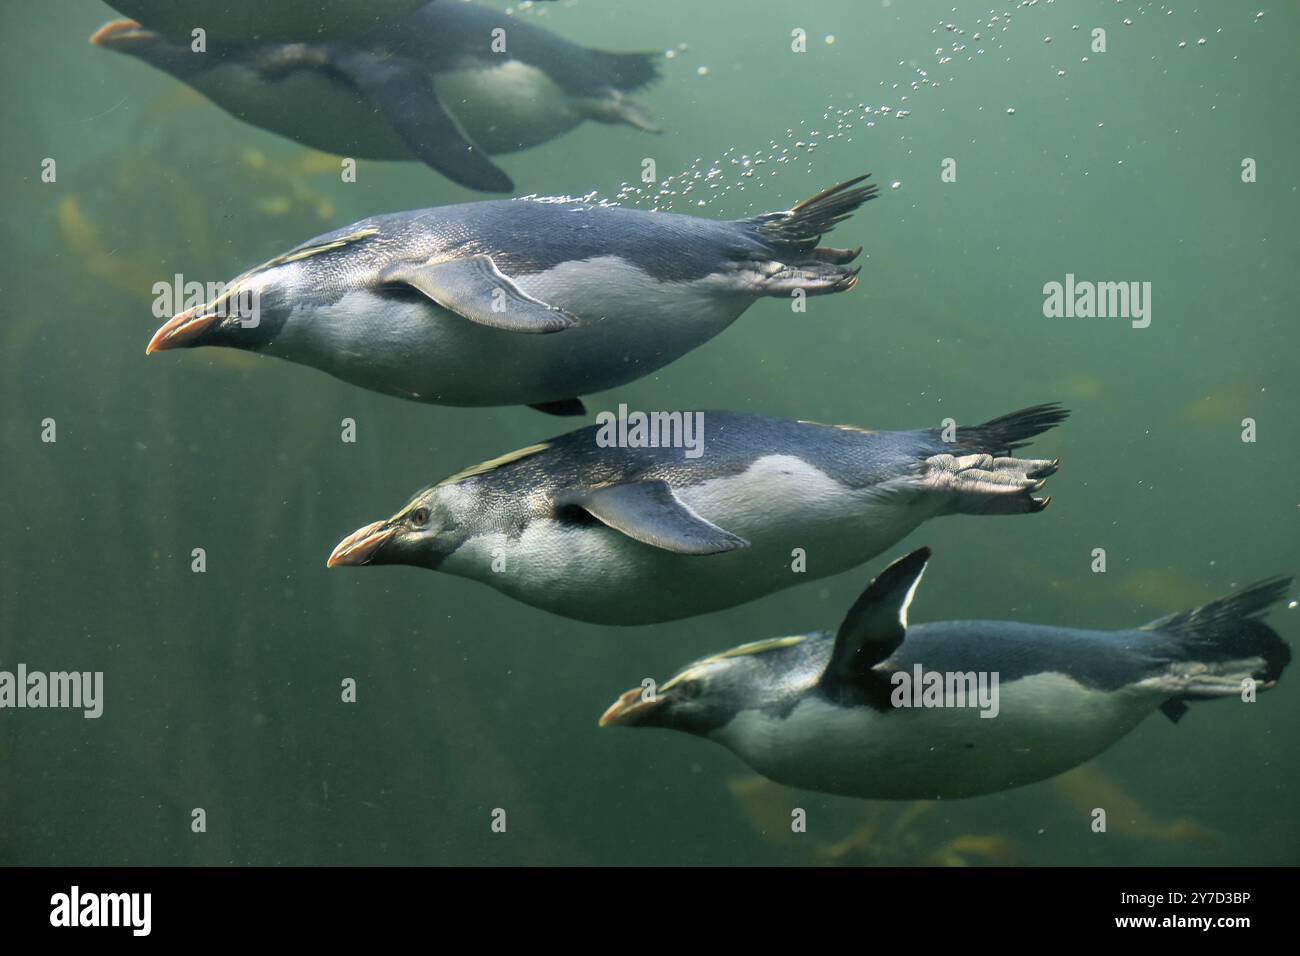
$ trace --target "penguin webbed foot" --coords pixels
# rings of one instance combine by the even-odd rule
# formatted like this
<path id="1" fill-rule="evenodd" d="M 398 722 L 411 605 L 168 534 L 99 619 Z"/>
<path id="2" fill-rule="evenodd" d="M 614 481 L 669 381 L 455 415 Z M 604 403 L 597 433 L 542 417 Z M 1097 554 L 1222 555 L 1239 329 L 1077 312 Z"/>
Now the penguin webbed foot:
<path id="1" fill-rule="evenodd" d="M 826 249 L 830 255 L 823 257 L 816 254 L 824 250 L 816 250 L 813 257 L 796 263 L 782 263 L 761 280 L 761 294 L 770 296 L 783 297 L 797 289 L 809 296 L 831 294 L 852 289 L 856 284 L 861 267 L 847 267 L 842 263 L 851 262 L 852 258 L 838 259 L 836 254 L 847 254 L 849 250 Z"/>
<path id="2" fill-rule="evenodd" d="M 1044 510 L 1051 501 L 1051 496 L 1037 497 L 1032 493 L 1043 489 L 1047 478 L 1059 468 L 1059 459 L 1041 460 L 998 457 L 982 453 L 960 456 L 941 454 L 925 459 L 921 482 L 927 488 L 954 494 L 953 512 L 964 514 L 1012 514 L 1035 513 Z"/>

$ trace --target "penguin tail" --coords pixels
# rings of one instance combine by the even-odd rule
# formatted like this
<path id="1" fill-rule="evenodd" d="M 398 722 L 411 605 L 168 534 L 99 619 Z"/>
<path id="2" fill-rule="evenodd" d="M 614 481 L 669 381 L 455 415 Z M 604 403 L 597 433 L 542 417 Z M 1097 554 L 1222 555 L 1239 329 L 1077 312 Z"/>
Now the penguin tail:
<path id="1" fill-rule="evenodd" d="M 649 52 L 611 52 L 596 50 L 587 50 L 590 72 L 603 78 L 608 87 L 621 92 L 632 92 L 646 87 L 658 79 L 662 54 Z"/>
<path id="2" fill-rule="evenodd" d="M 1171 720 L 1177 721 L 1187 709 L 1184 701 L 1243 696 L 1248 688 L 1271 689 L 1291 660 L 1291 650 L 1278 633 L 1259 619 L 1286 597 L 1294 580 L 1289 577 L 1274 577 L 1192 610 L 1182 611 L 1153 621 L 1139 629 L 1164 638 L 1161 650 L 1166 660 L 1164 670 L 1144 681 L 1143 685 L 1168 695 L 1161 709 Z"/>
<path id="3" fill-rule="evenodd" d="M 855 258 L 860 250 L 815 249 L 821 237 L 850 216 L 863 204 L 878 195 L 878 188 L 875 184 L 861 185 L 872 174 L 868 173 L 839 184 L 803 201 L 786 211 L 765 214 L 741 221 L 760 239 L 783 255 L 814 255 L 817 259 L 842 264 Z"/>
<path id="4" fill-rule="evenodd" d="M 955 431 L 955 440 L 953 444 L 958 451 L 987 453 L 997 456 L 1006 456 L 1030 443 L 1031 439 L 1065 421 L 1070 413 L 1058 403 L 1046 403 L 1022 409 L 975 426 L 958 426 Z"/>

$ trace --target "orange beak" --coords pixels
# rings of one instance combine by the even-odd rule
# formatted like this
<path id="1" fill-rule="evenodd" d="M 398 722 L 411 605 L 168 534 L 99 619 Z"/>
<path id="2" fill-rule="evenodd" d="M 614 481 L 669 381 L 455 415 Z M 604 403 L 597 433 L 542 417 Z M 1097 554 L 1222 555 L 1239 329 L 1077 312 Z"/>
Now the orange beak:
<path id="1" fill-rule="evenodd" d="M 638 687 L 624 692 L 617 701 L 606 710 L 599 720 L 599 727 L 627 725 L 635 725 L 641 717 L 658 706 L 660 698 L 645 700 L 642 696 L 645 689 Z"/>
<path id="2" fill-rule="evenodd" d="M 215 313 L 204 313 L 205 306 L 198 306 L 174 316 L 155 332 L 146 349 L 146 354 L 166 350 L 194 346 L 198 338 L 220 317 Z"/>
<path id="3" fill-rule="evenodd" d="M 120 19 L 106 23 L 93 33 L 88 41 L 93 45 L 100 46 L 106 46 L 122 40 L 141 39 L 154 36 L 153 32 L 144 29 L 139 22 L 127 19 Z"/>
<path id="4" fill-rule="evenodd" d="M 327 561 L 327 567 L 346 566 L 361 566 L 369 563 L 376 551 L 396 533 L 397 528 L 386 521 L 377 521 L 356 531 L 338 544 Z"/>

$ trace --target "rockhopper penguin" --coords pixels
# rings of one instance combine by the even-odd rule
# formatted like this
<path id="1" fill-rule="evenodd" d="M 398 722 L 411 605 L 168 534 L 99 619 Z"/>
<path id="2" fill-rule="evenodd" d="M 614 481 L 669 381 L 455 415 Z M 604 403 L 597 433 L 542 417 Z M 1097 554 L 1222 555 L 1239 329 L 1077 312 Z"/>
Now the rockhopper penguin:
<path id="1" fill-rule="evenodd" d="M 683 618 L 736 605 L 794 585 L 851 569 L 884 551 L 931 517 L 948 514 L 1011 515 L 1037 513 L 1050 501 L 1036 495 L 1059 462 L 1010 457 L 1030 439 L 1065 419 L 1065 410 L 1045 404 L 955 431 L 946 442 L 944 429 L 876 432 L 729 412 L 699 412 L 703 432 L 697 458 L 678 447 L 607 446 L 599 425 L 583 428 L 467 469 L 419 492 L 393 516 L 363 527 L 336 546 L 329 566 L 403 564 L 439 570 L 486 583 L 523 602 L 570 618 L 606 624 L 635 625 Z"/>
<path id="2" fill-rule="evenodd" d="M 308 365 L 369 389 L 428 403 L 462 406 L 529 404 L 559 414 L 581 414 L 578 395 L 614 387 L 651 373 L 714 337 L 761 296 L 822 295 L 852 289 L 859 270 L 849 265 L 860 251 L 818 246 L 819 238 L 877 193 L 859 176 L 786 210 L 729 222 L 573 200 L 532 198 L 481 202 L 376 216 L 313 239 L 235 278 L 217 299 L 177 314 L 156 332 L 146 351 L 210 345 L 241 348 Z"/>
<path id="3" fill-rule="evenodd" d="M 1158 710 L 1177 722 L 1189 703 L 1220 698 L 1242 700 L 1245 688 L 1272 689 L 1292 656 L 1286 643 L 1259 618 L 1286 594 L 1290 578 L 1270 579 L 1198 608 L 1173 614 L 1131 630 L 1099 631 L 998 621 L 953 621 L 908 627 L 908 611 L 930 553 L 925 547 L 892 564 L 861 595 L 835 634 L 820 632 L 747 644 L 691 664 L 652 692 L 641 687 L 625 692 L 602 716 L 601 726 L 657 727 L 684 731 L 722 744 L 765 777 L 790 786 L 869 799 L 930 799 L 966 797 L 1009 789 L 1056 775 L 1101 753 Z M 954 692 L 917 701 L 915 674 L 938 674 Z M 975 683 L 997 674 L 992 710 L 975 705 Z"/>
<path id="4" fill-rule="evenodd" d="M 150 28 L 187 45 L 193 40 L 193 29 L 202 28 L 208 41 L 223 43 L 261 40 L 289 42 L 332 40 L 360 36 L 423 6 L 428 0 L 250 0 L 113 0 L 109 5 L 124 15 L 148 24 Z"/>
<path id="5" fill-rule="evenodd" d="M 657 79 L 659 56 L 652 53 L 613 53 L 584 48 L 518 17 L 458 0 L 438 0 L 395 20 L 390 14 L 399 4 L 377 11 L 369 0 L 357 0 L 360 23 L 370 16 L 381 25 L 360 36 L 312 33 L 307 24 L 291 43 L 263 37 L 241 41 L 225 39 L 238 34 L 237 17 L 217 12 L 218 30 L 202 51 L 194 51 L 189 35 L 175 37 L 176 15 L 165 17 L 172 30 L 130 20 L 109 22 L 91 37 L 92 44 L 136 57 L 184 82 L 235 118 L 314 148 L 351 158 L 422 161 L 467 188 L 498 192 L 513 190 L 512 180 L 487 157 L 543 144 L 588 120 L 658 131 L 645 110 L 628 95 Z"/>

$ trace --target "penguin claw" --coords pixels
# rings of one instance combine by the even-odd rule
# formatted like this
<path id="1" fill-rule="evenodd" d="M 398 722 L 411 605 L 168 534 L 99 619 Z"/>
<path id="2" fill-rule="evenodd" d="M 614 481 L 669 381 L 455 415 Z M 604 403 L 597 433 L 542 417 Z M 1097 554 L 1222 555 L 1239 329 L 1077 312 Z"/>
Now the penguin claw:
<path id="1" fill-rule="evenodd" d="M 1036 469 L 1026 473 L 1026 477 L 1033 479 L 1047 478 L 1056 473 L 1060 465 L 1060 458 L 1058 457 Z"/>
<path id="2" fill-rule="evenodd" d="M 863 247 L 859 246 L 853 249 L 847 249 L 832 247 L 819 247 L 813 250 L 813 257 L 822 262 L 840 265 L 844 265 L 853 261 L 861 254 Z"/>

